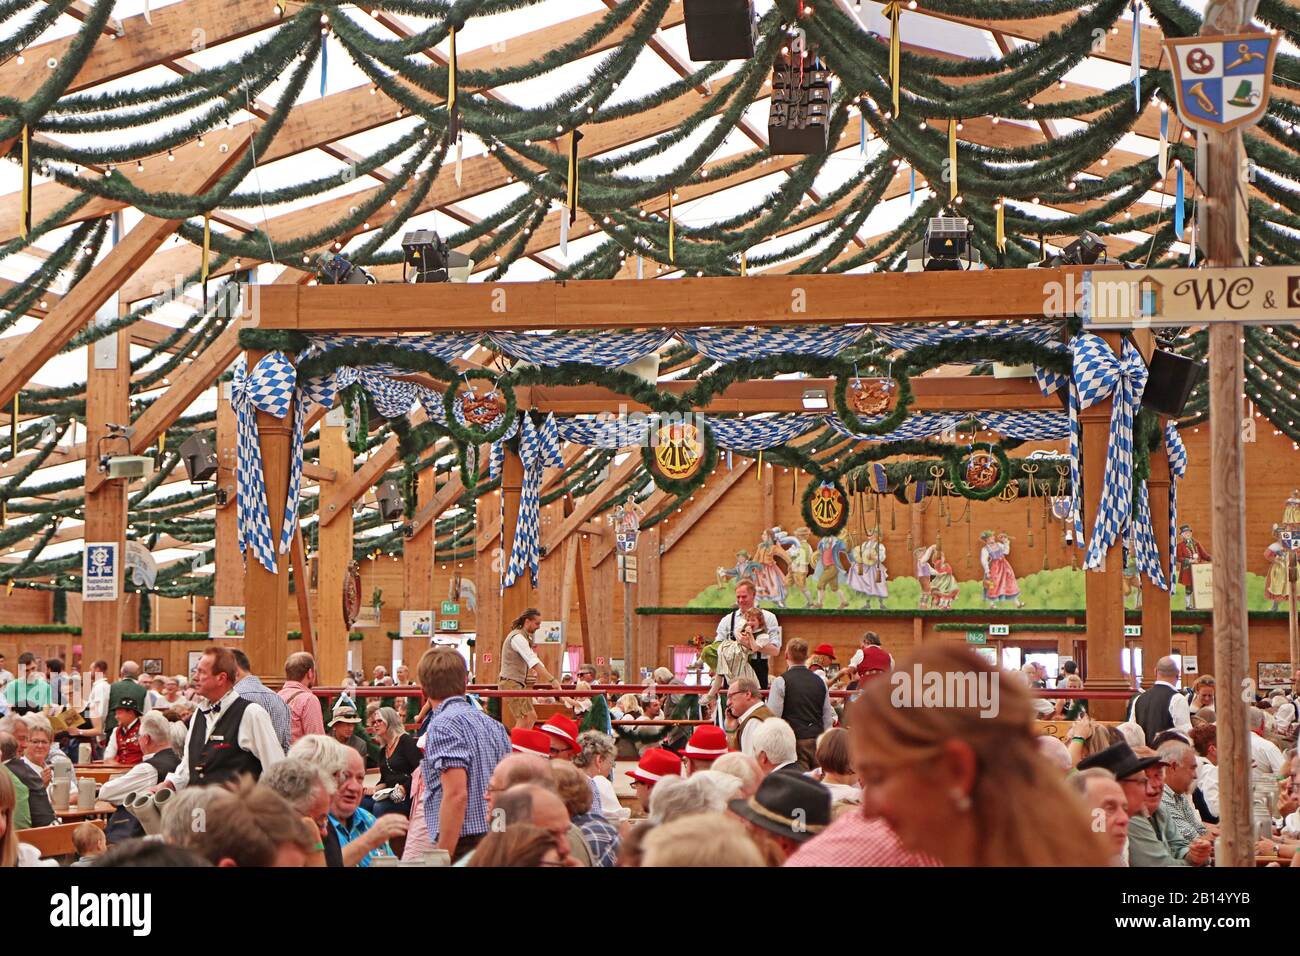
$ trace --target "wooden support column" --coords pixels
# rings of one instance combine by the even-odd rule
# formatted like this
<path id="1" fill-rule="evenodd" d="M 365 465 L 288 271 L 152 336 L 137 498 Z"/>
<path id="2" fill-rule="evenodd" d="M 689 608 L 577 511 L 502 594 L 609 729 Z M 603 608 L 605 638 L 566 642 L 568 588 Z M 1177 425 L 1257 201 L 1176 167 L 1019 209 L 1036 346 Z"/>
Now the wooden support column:
<path id="1" fill-rule="evenodd" d="M 583 534 L 575 540 L 574 551 L 574 565 L 573 570 L 577 604 L 578 634 L 583 651 L 583 662 L 593 664 L 596 653 L 593 644 L 586 584 L 588 576 L 585 570 L 586 552 L 590 549 L 586 544 L 587 535 Z"/>
<path id="2" fill-rule="evenodd" d="M 83 671 L 93 660 L 108 660 L 110 674 L 116 674 L 121 663 L 123 616 L 131 606 L 125 596 L 124 553 L 129 488 L 126 480 L 103 481 L 86 495 L 84 537 L 86 543 L 117 542 L 118 601 L 83 601 Z M 128 334 L 123 330 L 100 339 L 88 348 L 88 376 L 86 392 L 87 474 L 98 473 L 100 450 L 99 439 L 107 434 L 107 423 L 123 424 L 130 420 L 129 408 L 130 360 Z M 104 442 L 103 454 L 121 455 L 127 452 L 123 441 Z"/>
<path id="3" fill-rule="evenodd" d="M 271 537 L 276 557 L 276 570 L 268 571 L 250 551 L 245 562 L 246 600 L 245 649 L 256 673 L 273 673 L 287 656 L 289 554 L 278 551 L 288 486 L 292 438 L 293 404 L 291 400 L 284 419 L 261 411 L 256 412 Z M 247 355 L 247 366 L 251 371 L 267 353 L 263 350 L 250 350 Z"/>
<path id="4" fill-rule="evenodd" d="M 1155 664 L 1161 658 L 1170 654 L 1172 646 L 1170 592 L 1155 585 L 1143 575 L 1142 582 L 1142 615 L 1143 685 L 1149 687 L 1155 682 Z M 1170 474 L 1168 457 L 1162 437 L 1158 448 L 1150 453 L 1150 474 L 1147 485 L 1153 532 L 1161 566 L 1167 578 L 1170 567 L 1169 543 L 1170 537 L 1169 518 Z"/>
<path id="5" fill-rule="evenodd" d="M 638 580 L 634 590 L 637 606 L 659 606 L 661 602 L 661 551 L 660 546 L 662 524 L 657 524 L 641 533 L 636 551 Z M 640 669 L 647 667 L 652 669 L 659 664 L 659 618 L 655 615 L 637 615 L 633 609 L 634 632 L 635 638 L 633 643 L 634 661 L 629 663 L 625 677 L 626 682 L 633 683 L 640 680 Z"/>
<path id="6" fill-rule="evenodd" d="M 590 594 L 589 612 L 591 629 L 593 634 L 593 663 L 602 657 L 607 665 L 613 660 L 623 656 L 621 619 L 616 614 L 617 595 L 620 588 L 617 577 L 616 561 L 611 551 L 605 551 L 603 560 L 595 560 L 601 542 L 596 542 L 592 549 L 592 563 L 589 568 Z"/>
<path id="7" fill-rule="evenodd" d="M 344 619 L 342 599 L 344 579 L 353 554 L 353 512 L 350 502 L 336 508 L 335 519 L 327 524 L 322 520 L 318 525 L 317 639 L 316 644 L 317 677 L 325 686 L 340 686 L 346 672 L 349 630 Z M 343 424 L 331 424 L 328 416 L 320 426 L 319 456 L 322 467 L 334 470 L 334 481 L 321 481 L 319 502 L 327 502 L 335 491 L 351 479 L 353 472 L 353 452 L 347 441 L 347 427 Z"/>
<path id="8" fill-rule="evenodd" d="M 1108 552 L 1102 569 L 1085 573 L 1087 621 L 1087 687 L 1099 690 L 1123 690 L 1133 686 L 1122 670 L 1124 610 L 1122 568 L 1122 549 L 1118 541 Z M 1081 411 L 1083 469 L 1084 546 L 1089 539 L 1098 515 L 1108 450 L 1112 401 L 1108 399 Z M 1094 716 L 1109 720 L 1123 719 L 1123 701 L 1097 701 L 1093 703 Z M 1101 336 L 1117 354 L 1122 347 L 1122 336 L 1117 333 L 1106 333 Z"/>
<path id="9" fill-rule="evenodd" d="M 433 580 L 435 537 L 434 531 L 435 521 L 429 521 L 404 540 L 403 548 L 404 601 L 402 608 L 408 610 L 430 610 L 437 614 L 438 606 L 434 594 Z M 432 466 L 420 472 L 416 479 L 417 510 L 425 508 L 434 499 L 436 475 Z M 414 676 L 416 660 L 404 660 Z"/>
<path id="10" fill-rule="evenodd" d="M 245 563 L 238 544 L 237 493 L 237 417 L 230 398 L 230 383 L 221 383 L 216 413 L 216 445 L 218 460 L 216 483 L 218 496 L 225 492 L 226 506 L 217 506 L 215 514 L 215 557 L 214 604 L 220 606 L 240 606 L 245 604 Z"/>

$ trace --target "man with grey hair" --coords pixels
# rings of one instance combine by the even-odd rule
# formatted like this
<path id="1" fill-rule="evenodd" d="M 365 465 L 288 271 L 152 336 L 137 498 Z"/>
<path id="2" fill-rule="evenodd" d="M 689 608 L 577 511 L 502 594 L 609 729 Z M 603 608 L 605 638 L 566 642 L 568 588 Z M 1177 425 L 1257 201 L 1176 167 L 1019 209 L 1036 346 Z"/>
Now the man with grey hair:
<path id="1" fill-rule="evenodd" d="M 261 777 L 260 782 L 285 798 L 297 813 L 312 821 L 320 835 L 327 867 L 343 867 L 343 859 L 337 839 L 331 840 L 333 829 L 328 822 L 331 799 L 337 787 L 337 779 L 306 759 L 290 757 L 275 765 Z"/>
<path id="2" fill-rule="evenodd" d="M 753 730 L 749 736 L 750 753 L 758 763 L 764 777 L 774 773 L 801 773 L 798 761 L 797 741 L 793 729 L 783 719 L 762 721 Z"/>
<path id="3" fill-rule="evenodd" d="M 1274 775 L 1280 774 L 1285 760 L 1281 750 L 1270 740 L 1264 736 L 1266 717 L 1265 712 L 1256 707 L 1249 707 L 1247 713 L 1252 761 L 1256 769 L 1263 773 Z"/>
<path id="4" fill-rule="evenodd" d="M 1178 740 L 1167 740 L 1159 746 L 1158 753 L 1166 765 L 1164 790 L 1159 804 L 1167 827 L 1171 827 L 1182 840 L 1189 843 L 1209 833 L 1212 838 L 1215 834 L 1201 819 L 1192 801 L 1191 794 L 1196 784 L 1197 766 L 1195 751 L 1190 745 Z"/>
<path id="5" fill-rule="evenodd" d="M 676 777 L 666 777 L 657 784 L 650 794 L 649 822 L 656 825 L 666 823 L 678 818 L 692 814 L 725 812 L 728 802 L 740 785 L 740 781 L 734 777 L 712 771 L 704 771 L 688 778 Z"/>
<path id="6" fill-rule="evenodd" d="M 140 718 L 138 738 L 142 759 L 128 771 L 107 780 L 100 789 L 99 799 L 117 806 L 123 803 L 129 795 L 146 791 L 152 788 L 178 765 L 180 757 L 172 745 L 171 725 L 161 712 L 154 710 Z"/>
<path id="7" fill-rule="evenodd" d="M 1180 675 L 1178 663 L 1170 655 L 1157 660 L 1155 671 L 1156 680 L 1153 685 L 1134 699 L 1129 712 L 1129 719 L 1137 723 L 1143 730 L 1148 746 L 1155 746 L 1156 737 L 1165 730 L 1174 729 L 1185 735 L 1189 735 L 1192 727 L 1189 704 L 1186 697 L 1179 693 L 1176 686 Z"/>
<path id="8" fill-rule="evenodd" d="M 219 786 L 193 786 L 177 791 L 162 805 L 160 837 L 167 843 L 192 849 L 196 842 L 196 835 L 206 830 L 208 806 L 225 790 Z"/>
<path id="9" fill-rule="evenodd" d="M 732 681 L 727 690 L 727 708 L 730 715 L 736 722 L 736 730 L 731 736 L 733 748 L 754 757 L 751 741 L 752 735 L 759 725 L 769 720 L 780 721 L 765 705 L 759 694 L 759 682 L 749 677 L 742 677 Z"/>

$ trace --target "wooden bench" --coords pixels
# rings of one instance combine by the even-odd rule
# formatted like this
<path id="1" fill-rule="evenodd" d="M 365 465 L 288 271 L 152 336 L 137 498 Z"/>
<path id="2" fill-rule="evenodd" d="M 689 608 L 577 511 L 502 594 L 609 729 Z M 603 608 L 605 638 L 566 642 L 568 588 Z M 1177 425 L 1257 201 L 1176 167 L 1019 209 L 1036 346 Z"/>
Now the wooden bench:
<path id="1" fill-rule="evenodd" d="M 42 858 L 51 858 L 72 855 L 76 852 L 72 839 L 74 831 L 86 821 L 103 830 L 107 822 L 102 819 L 92 820 L 18 830 L 17 835 L 19 840 L 38 849 Z"/>

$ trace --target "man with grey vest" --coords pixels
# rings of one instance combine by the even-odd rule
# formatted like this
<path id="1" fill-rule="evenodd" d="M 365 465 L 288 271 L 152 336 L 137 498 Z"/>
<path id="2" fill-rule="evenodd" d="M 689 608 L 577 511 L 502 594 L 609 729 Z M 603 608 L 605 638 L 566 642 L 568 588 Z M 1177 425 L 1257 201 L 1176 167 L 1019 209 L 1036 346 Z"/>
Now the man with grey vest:
<path id="1" fill-rule="evenodd" d="M 809 771 L 816 767 L 815 753 L 817 737 L 834 725 L 835 719 L 826 684 L 805 665 L 810 651 L 807 642 L 801 639 L 793 639 L 787 646 L 786 655 L 788 668 L 772 682 L 766 706 L 774 715 L 783 719 L 794 732 L 800 770 Z"/>
<path id="2" fill-rule="evenodd" d="M 540 684 L 557 683 L 534 651 L 533 636 L 541 624 L 541 611 L 530 607 L 512 623 L 511 628 L 502 645 L 498 683 L 499 689 L 520 690 Z M 538 719 L 532 697 L 506 697 L 505 708 L 513 719 L 513 726 L 531 730 Z"/>
<path id="3" fill-rule="evenodd" d="M 1153 746 L 1157 736 L 1165 730 L 1174 729 L 1188 737 L 1192 729 L 1189 704 L 1186 697 L 1178 692 L 1176 686 L 1180 673 L 1178 665 L 1172 657 L 1167 656 L 1159 659 L 1155 668 L 1156 681 L 1152 686 L 1134 699 L 1128 719 L 1139 724 L 1145 733 L 1148 746 Z"/>

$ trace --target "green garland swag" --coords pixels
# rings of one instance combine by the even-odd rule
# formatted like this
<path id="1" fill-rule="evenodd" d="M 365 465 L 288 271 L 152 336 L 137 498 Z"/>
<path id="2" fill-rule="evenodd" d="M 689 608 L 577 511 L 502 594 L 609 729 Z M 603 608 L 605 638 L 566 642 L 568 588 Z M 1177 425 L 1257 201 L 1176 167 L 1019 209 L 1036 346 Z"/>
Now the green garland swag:
<path id="1" fill-rule="evenodd" d="M 699 436 L 703 445 L 702 453 L 697 468 L 690 476 L 680 479 L 675 479 L 662 473 L 658 466 L 655 451 L 658 446 L 657 435 L 646 435 L 646 441 L 641 450 L 643 464 L 657 487 L 666 493 L 681 496 L 690 495 L 702 486 L 717 465 L 718 457 L 718 448 L 707 422 L 697 418 Z"/>
<path id="2" fill-rule="evenodd" d="M 518 409 L 516 395 L 509 383 L 490 373 L 473 371 L 464 373 L 449 384 L 443 396 L 447 432 L 466 445 L 491 444 L 506 434 L 514 420 Z M 490 382 L 505 398 L 506 406 L 498 425 L 486 430 L 473 425 L 461 425 L 454 413 L 460 385 L 474 380 Z"/>
<path id="3" fill-rule="evenodd" d="M 965 452 L 958 446 L 953 446 L 944 457 L 949 478 L 956 492 L 967 499 L 978 501 L 988 501 L 1000 495 L 1011 479 L 1012 469 L 1008 456 L 1000 444 L 988 443 L 986 450 L 998 461 L 998 477 L 990 487 L 981 490 L 970 487 L 964 476 L 963 460 L 981 449 L 968 448 Z"/>

